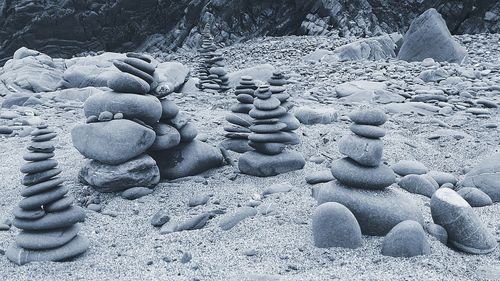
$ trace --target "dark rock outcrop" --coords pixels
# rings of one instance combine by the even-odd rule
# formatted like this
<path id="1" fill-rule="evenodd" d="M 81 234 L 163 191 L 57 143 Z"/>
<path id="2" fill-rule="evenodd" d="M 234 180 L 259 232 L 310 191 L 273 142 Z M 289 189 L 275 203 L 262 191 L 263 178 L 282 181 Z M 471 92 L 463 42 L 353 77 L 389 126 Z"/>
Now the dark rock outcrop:
<path id="1" fill-rule="evenodd" d="M 78 0 L 74 1 L 58 0 L 50 1 L 0 0 L 0 66 L 19 48 L 23 46 L 43 52 L 51 56 L 65 58 L 86 51 L 117 51 L 121 52 L 138 49 L 145 51 L 169 51 L 181 46 L 198 47 L 201 39 L 200 32 L 207 23 L 216 42 L 231 43 L 259 36 L 278 36 L 295 34 L 326 35 L 332 34 L 336 30 L 342 35 L 372 36 L 382 32 L 405 32 L 411 21 L 428 8 L 436 8 L 446 21 L 449 29 L 453 34 L 465 33 L 500 32 L 500 5 L 499 1 L 477 0 L 458 0 L 446 1 L 434 0 L 412 1 L 384 0 L 311 0 L 304 1 L 290 0 L 267 1 L 263 0 L 250 1 L 238 0 L 181 0 L 177 1 L 151 0 L 136 1 L 132 0 Z"/>

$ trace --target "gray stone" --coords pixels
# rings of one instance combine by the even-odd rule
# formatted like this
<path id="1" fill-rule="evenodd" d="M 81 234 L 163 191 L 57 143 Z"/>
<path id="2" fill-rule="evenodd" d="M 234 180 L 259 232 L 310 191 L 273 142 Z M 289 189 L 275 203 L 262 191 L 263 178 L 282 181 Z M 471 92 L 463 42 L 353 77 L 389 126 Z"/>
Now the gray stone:
<path id="1" fill-rule="evenodd" d="M 351 120 L 356 124 L 369 125 L 379 126 L 384 124 L 387 120 L 387 116 L 386 115 L 383 111 L 376 109 L 372 110 L 362 110 L 353 112 L 348 115 Z"/>
<path id="2" fill-rule="evenodd" d="M 464 179 L 459 183 L 459 186 L 464 187 L 474 187 L 479 189 L 485 193 L 491 198 L 493 202 L 500 202 L 500 153 L 495 153 L 495 154 L 479 163 L 476 167 L 471 170 L 466 174 Z"/>
<path id="3" fill-rule="evenodd" d="M 32 250 L 42 250 L 54 248 L 59 247 L 67 243 L 75 237 L 79 231 L 81 227 L 77 224 L 64 229 L 60 229 L 43 231 L 22 231 L 17 235 L 15 240 L 17 245 L 22 248 Z"/>
<path id="4" fill-rule="evenodd" d="M 59 228 L 63 228 L 71 226 L 79 222 L 83 222 L 85 218 L 85 214 L 83 210 L 79 207 L 71 207 L 61 212 L 47 213 L 45 216 L 35 220 L 31 220 L 15 218 L 12 224 L 18 228 L 25 230 L 37 231 L 42 230 L 49 230 Z"/>
<path id="5" fill-rule="evenodd" d="M 139 186 L 150 187 L 154 186 L 160 181 L 160 173 L 156 161 L 147 154 L 143 154 L 124 163 L 116 165 L 105 164 L 95 160 L 88 160 L 80 171 L 79 176 L 81 181 L 92 186 L 97 190 L 103 192 L 112 192 L 119 191 L 133 187 Z"/>
<path id="6" fill-rule="evenodd" d="M 390 168 L 383 164 L 377 167 L 367 167 L 359 165 L 354 161 L 348 158 L 343 158 L 333 162 L 332 164 L 331 171 L 334 177 L 343 184 L 354 187 L 366 189 L 382 189 L 394 183 L 396 177 L 394 173 Z"/>
<path id="7" fill-rule="evenodd" d="M 426 166 L 422 163 L 418 161 L 414 160 L 402 160 L 390 166 L 396 174 L 397 174 L 403 177 L 407 175 L 415 174 L 416 175 L 424 174 L 428 172 L 428 170 Z"/>
<path id="8" fill-rule="evenodd" d="M 115 72 L 109 79 L 107 85 L 108 87 L 117 92 L 129 93 L 142 94 L 147 94 L 150 90 L 150 86 L 147 82 L 140 78 L 136 76 L 127 73 L 121 72 Z"/>
<path id="9" fill-rule="evenodd" d="M 363 245 L 362 244 L 361 229 L 355 217 L 350 210 L 341 204 L 333 202 L 327 202 L 318 206 L 315 210 L 312 216 L 312 232 L 315 246 L 321 248 L 339 247 L 348 248 L 357 248 Z"/>
<path id="10" fill-rule="evenodd" d="M 226 215 L 221 219 L 219 223 L 219 227 L 223 230 L 229 230 L 235 226 L 243 220 L 247 218 L 255 216 L 257 214 L 257 210 L 255 208 L 249 207 L 240 207 L 233 212 Z"/>
<path id="11" fill-rule="evenodd" d="M 193 207 L 201 205 L 205 205 L 208 201 L 210 197 L 207 195 L 195 195 L 189 199 L 188 205 L 189 207 Z"/>
<path id="12" fill-rule="evenodd" d="M 493 203 L 491 199 L 487 194 L 480 190 L 476 188 L 469 187 L 465 187 L 463 188 L 462 188 L 457 191 L 459 195 L 463 197 L 469 204 L 472 207 L 482 207 L 492 205 Z"/>
<path id="13" fill-rule="evenodd" d="M 164 119 L 171 119 L 175 117 L 179 112 L 179 107 L 172 101 L 168 99 L 165 98 L 160 100 L 162 111 L 161 118 Z"/>
<path id="14" fill-rule="evenodd" d="M 430 223 L 430 222 L 425 224 L 425 229 L 429 234 L 437 239 L 437 240 L 446 245 L 448 242 L 448 235 L 446 229 L 439 225 L 434 223 Z"/>
<path id="15" fill-rule="evenodd" d="M 195 126 L 191 123 L 187 123 L 186 125 L 182 127 L 179 131 L 180 137 L 180 141 L 184 143 L 188 143 L 195 139 L 198 133 L 196 126 Z"/>
<path id="16" fill-rule="evenodd" d="M 317 171 L 307 175 L 305 179 L 308 184 L 315 184 L 327 182 L 334 180 L 334 178 L 330 170 L 325 170 L 321 171 Z"/>
<path id="17" fill-rule="evenodd" d="M 386 133 L 386 129 L 377 126 L 367 125 L 353 124 L 350 126 L 350 130 L 357 135 L 363 137 L 375 139 L 384 137 Z"/>
<path id="18" fill-rule="evenodd" d="M 133 188 L 129 188 L 122 192 L 121 197 L 128 200 L 134 200 L 150 194 L 153 193 L 153 190 L 149 188 L 143 187 L 131 187 Z"/>
<path id="19" fill-rule="evenodd" d="M 226 149 L 227 150 L 233 151 L 238 153 L 242 153 L 253 150 L 253 148 L 248 145 L 248 140 L 246 139 L 227 139 L 220 143 L 220 146 Z"/>
<path id="20" fill-rule="evenodd" d="M 331 108 L 322 108 L 318 109 L 307 107 L 300 107 L 294 110 L 294 114 L 297 119 L 303 124 L 307 125 L 322 124 L 330 124 L 338 120 L 338 115 L 337 111 L 336 111 Z"/>
<path id="21" fill-rule="evenodd" d="M 453 174 L 439 171 L 434 171 L 432 170 L 428 172 L 427 175 L 431 176 L 438 184 L 440 186 L 447 183 L 451 183 L 452 185 L 456 185 L 458 181 L 457 177 L 454 175 Z"/>
<path id="22" fill-rule="evenodd" d="M 268 196 L 272 194 L 281 193 L 286 193 L 292 190 L 293 186 L 288 182 L 284 182 L 282 183 L 272 184 L 272 185 L 266 188 L 262 191 L 261 196 L 264 197 Z"/>
<path id="23" fill-rule="evenodd" d="M 156 135 L 155 141 L 150 148 L 150 150 L 162 150 L 169 149 L 178 145 L 181 140 L 181 136 L 178 130 L 171 126 L 167 124 L 162 123 L 158 123 L 153 126 L 153 130 L 155 131 Z"/>
<path id="24" fill-rule="evenodd" d="M 383 150 L 383 142 L 378 139 L 373 139 L 362 137 L 355 135 L 347 135 L 342 138 L 338 144 L 339 152 L 347 156 L 359 164 L 364 166 L 371 167 L 375 167 L 379 166 L 382 158 Z"/>
<path id="25" fill-rule="evenodd" d="M 168 214 L 165 210 L 159 210 L 152 216 L 151 221 L 150 221 L 152 225 L 156 227 L 160 227 L 162 226 L 170 220 L 170 216 Z"/>
<path id="26" fill-rule="evenodd" d="M 223 162 L 222 154 L 219 149 L 208 144 L 195 140 L 186 144 L 181 144 L 171 149 L 150 152 L 150 154 L 156 161 L 160 170 L 161 178 L 174 179 L 182 177 L 191 176 L 201 173 L 210 169 L 222 166 Z"/>
<path id="27" fill-rule="evenodd" d="M 431 58 L 439 62 L 444 61 L 461 63 L 465 57 L 467 53 L 466 49 L 458 44 L 451 35 L 446 23 L 439 13 L 435 9 L 431 8 L 426 11 L 414 20 L 411 24 L 407 32 L 404 36 L 404 40 L 398 55 L 398 59 L 409 61 L 422 61 L 427 58 Z"/>
<path id="28" fill-rule="evenodd" d="M 426 255 L 430 254 L 430 247 L 421 224 L 415 221 L 407 220 L 396 225 L 387 235 L 384 239 L 382 247 L 382 255 L 396 257 L 411 257 L 421 255 Z"/>
<path id="29" fill-rule="evenodd" d="M 140 95 L 134 94 L 103 91 L 90 96 L 85 102 L 84 107 L 84 111 L 86 118 L 93 115 L 97 116 L 104 111 L 108 111 L 113 114 L 122 113 L 124 118 L 132 120 L 132 119 L 136 118 L 141 120 L 148 124 L 153 124 L 159 120 L 162 115 L 162 107 L 160 102 L 156 97 L 149 95 Z"/>
<path id="30" fill-rule="evenodd" d="M 82 154 L 86 157 L 92 159 L 108 164 L 121 164 L 145 152 L 154 142 L 156 135 L 154 131 L 139 124 L 125 119 L 120 119 L 107 122 L 93 123 L 82 125 L 78 125 L 73 128 L 71 133 L 74 147 Z"/>
<path id="31" fill-rule="evenodd" d="M 403 193 L 397 190 L 390 188 L 383 190 L 367 190 L 352 188 L 343 185 L 333 181 L 328 183 L 320 184 L 319 192 L 316 197 L 319 205 L 328 202 L 337 202 L 347 207 L 355 216 L 361 228 L 362 233 L 366 235 L 373 235 L 382 236 L 388 233 L 397 224 L 405 220 L 415 220 L 423 225 L 423 219 L 419 207 L 415 205 L 414 200 Z"/>
<path id="32" fill-rule="evenodd" d="M 430 198 L 434 193 L 437 189 L 435 185 L 426 178 L 425 175 L 419 175 L 411 174 L 403 177 L 398 183 L 399 186 L 409 192 L 426 196 Z"/>
<path id="33" fill-rule="evenodd" d="M 306 162 L 300 153 L 293 151 L 284 152 L 277 155 L 266 155 L 258 153 L 254 151 L 250 151 L 243 154 L 240 158 L 238 164 L 239 169 L 242 173 L 255 176 L 263 177 L 274 176 L 280 174 L 302 169 Z"/>
<path id="34" fill-rule="evenodd" d="M 75 238 L 61 247 L 57 248 L 38 251 L 34 250 L 27 250 L 22 248 L 15 245 L 11 245 L 7 250 L 5 254 L 9 260 L 19 265 L 22 265 L 30 262 L 51 261 L 61 261 L 69 259 L 80 255 L 84 253 L 89 247 L 90 242 L 87 238 L 80 236 L 76 236 Z"/>
<path id="35" fill-rule="evenodd" d="M 209 219 L 210 219 L 214 216 L 213 213 L 209 212 L 205 212 L 203 213 L 195 216 L 185 221 L 178 224 L 176 230 L 176 231 L 193 230 L 200 229 L 204 227 Z"/>
<path id="36" fill-rule="evenodd" d="M 494 251 L 497 246 L 497 242 L 495 238 L 483 224 L 480 219 L 468 203 L 457 193 L 451 189 L 447 188 L 440 188 L 434 194 L 431 199 L 431 215 L 435 223 L 444 227 L 448 234 L 448 242 L 460 250 L 468 253 L 477 254 L 486 254 Z"/>

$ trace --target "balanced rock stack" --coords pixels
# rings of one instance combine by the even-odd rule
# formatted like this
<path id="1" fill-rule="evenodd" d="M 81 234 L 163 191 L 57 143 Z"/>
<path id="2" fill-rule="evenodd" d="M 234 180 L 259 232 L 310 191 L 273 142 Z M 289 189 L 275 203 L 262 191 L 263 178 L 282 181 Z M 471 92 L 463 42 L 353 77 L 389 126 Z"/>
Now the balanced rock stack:
<path id="1" fill-rule="evenodd" d="M 380 138 L 385 136 L 385 131 L 381 126 L 388 120 L 384 112 L 378 110 L 356 111 L 349 116 L 354 123 L 350 128 L 354 134 L 344 137 L 339 144 L 339 151 L 348 157 L 337 160 L 332 164 L 331 171 L 336 180 L 321 185 L 317 194 L 317 199 L 319 204 L 327 202 L 336 202 L 345 206 L 354 214 L 360 225 L 363 234 L 370 235 L 385 235 L 396 225 L 405 220 L 413 220 L 422 224 L 423 220 L 418 207 L 413 204 L 412 200 L 399 191 L 387 188 L 395 182 L 396 176 L 390 168 L 381 162 L 383 151 L 383 144 Z"/>
<path id="2" fill-rule="evenodd" d="M 288 112 L 293 106 L 293 104 L 287 100 L 291 97 L 290 96 L 286 91 L 285 85 L 288 84 L 288 81 L 284 76 L 281 71 L 277 71 L 273 72 L 272 76 L 268 81 L 268 82 L 270 86 L 270 90 L 275 98 L 276 98 L 281 101 L 281 106 L 285 108 Z"/>
<path id="3" fill-rule="evenodd" d="M 28 148 L 29 152 L 22 157 L 27 161 L 20 169 L 22 173 L 26 174 L 22 180 L 22 184 L 26 186 L 20 193 L 24 197 L 14 211 L 13 225 L 22 230 L 17 236 L 14 244 L 7 249 L 6 256 L 13 262 L 20 265 L 37 261 L 60 261 L 75 257 L 85 252 L 89 246 L 89 242 L 87 238 L 77 235 L 81 227 L 76 223 L 85 221 L 85 213 L 81 208 L 73 206 L 74 197 L 66 196 L 68 188 L 62 185 L 64 181 L 58 177 L 62 170 L 57 167 L 58 163 L 54 158 L 54 144 L 52 140 L 56 137 L 56 133 L 45 125 L 42 125 L 32 132 L 32 142 Z"/>
<path id="4" fill-rule="evenodd" d="M 240 171 L 246 174 L 264 177 L 265 176 L 271 176 L 295 170 L 302 169 L 305 164 L 304 158 L 298 152 L 283 152 L 287 145 L 294 145 L 299 143 L 299 137 L 289 129 L 294 128 L 296 124 L 282 122 L 287 112 L 285 108 L 281 106 L 281 101 L 272 96 L 269 85 L 261 85 L 255 92 L 254 108 L 249 111 L 250 117 L 254 118 L 252 127 L 250 126 L 251 133 L 248 137 L 250 146 L 256 150 L 244 153 L 239 160 L 239 167 Z"/>
<path id="5" fill-rule="evenodd" d="M 73 144 L 80 153 L 89 159 L 80 172 L 80 179 L 84 182 L 103 192 L 120 191 L 128 188 L 140 186 L 147 187 L 156 185 L 160 178 L 159 170 L 154 160 L 146 154 L 148 150 L 155 142 L 157 137 L 153 127 L 160 119 L 162 115 L 162 104 L 158 98 L 147 93 L 152 93 L 158 83 L 155 72 L 156 65 L 148 56 L 129 52 L 123 61 L 115 61 L 114 64 L 120 71 L 115 72 L 108 82 L 108 87 L 114 91 L 104 91 L 93 95 L 87 99 L 84 105 L 84 109 L 88 124 L 77 125 L 72 131 Z"/>
<path id="6" fill-rule="evenodd" d="M 223 128 L 227 132 L 225 136 L 229 139 L 222 142 L 220 145 L 226 149 L 240 153 L 252 150 L 252 149 L 248 144 L 248 137 L 251 132 L 249 128 L 252 124 L 253 118 L 248 115 L 249 111 L 253 108 L 254 96 L 254 92 L 257 88 L 254 80 L 249 76 L 242 76 L 241 79 L 240 84 L 236 87 L 235 94 L 239 103 L 232 106 L 231 109 L 232 113 L 226 116 L 226 120 L 232 124 Z"/>
<path id="7" fill-rule="evenodd" d="M 202 45 L 200 51 L 202 61 L 197 70 L 199 78 L 199 82 L 196 86 L 200 89 L 213 90 L 211 91 L 223 92 L 229 90 L 229 79 L 225 65 L 224 59 L 222 53 L 218 52 L 207 25 L 202 33 L 203 38 L 202 41 Z"/>

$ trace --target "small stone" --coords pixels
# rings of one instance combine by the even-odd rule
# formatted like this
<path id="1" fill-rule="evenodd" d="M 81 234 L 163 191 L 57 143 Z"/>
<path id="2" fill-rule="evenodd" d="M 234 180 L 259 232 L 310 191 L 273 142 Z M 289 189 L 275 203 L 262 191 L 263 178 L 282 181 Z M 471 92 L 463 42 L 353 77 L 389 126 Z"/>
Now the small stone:
<path id="1" fill-rule="evenodd" d="M 348 135 L 343 137 L 340 141 L 338 146 L 339 152 L 347 156 L 354 161 L 359 164 L 363 166 L 372 167 L 378 167 L 381 161 L 383 152 L 383 142 L 378 139 L 371 139 L 354 135 Z"/>
<path id="2" fill-rule="evenodd" d="M 386 129 L 377 126 L 367 125 L 353 124 L 350 126 L 350 130 L 357 135 L 363 137 L 374 139 L 376 139 L 384 137 L 386 133 Z"/>
<path id="3" fill-rule="evenodd" d="M 308 184 L 314 184 L 328 182 L 334 180 L 334 178 L 330 170 L 324 170 L 322 171 L 317 171 L 311 174 L 307 175 L 305 179 Z"/>
<path id="4" fill-rule="evenodd" d="M 228 214 L 220 220 L 219 225 L 219 227 L 223 230 L 229 230 L 238 224 L 238 223 L 247 218 L 255 216 L 257 214 L 257 210 L 251 207 L 240 207 L 232 213 Z"/>
<path id="5" fill-rule="evenodd" d="M 264 197 L 268 196 L 272 194 L 279 193 L 285 193 L 291 191 L 291 190 L 293 187 L 289 182 L 286 182 L 282 183 L 274 184 L 265 189 L 261 194 L 262 197 Z"/>
<path id="6" fill-rule="evenodd" d="M 386 115 L 383 111 L 379 110 L 366 110 L 362 111 L 357 111 L 350 114 L 349 113 L 349 117 L 355 124 L 370 125 L 379 126 L 384 124 L 387 120 L 387 116 Z"/>
<path id="7" fill-rule="evenodd" d="M 482 207 L 492 205 L 493 203 L 491 199 L 487 194 L 480 190 L 476 188 L 469 187 L 465 187 L 463 188 L 462 188 L 457 191 L 459 195 L 463 197 L 469 204 L 472 207 Z"/>
<path id="8" fill-rule="evenodd" d="M 407 175 L 413 174 L 418 175 L 427 173 L 428 171 L 427 167 L 422 163 L 418 161 L 412 160 L 402 160 L 390 166 L 396 174 L 397 174 L 403 177 Z"/>
<path id="9" fill-rule="evenodd" d="M 176 232 L 177 231 L 190 230 L 194 230 L 203 228 L 206 224 L 208 220 L 212 218 L 214 214 L 210 212 L 205 212 L 203 213 L 195 216 L 185 221 L 178 224 Z"/>
<path id="10" fill-rule="evenodd" d="M 134 200 L 150 194 L 153 193 L 153 190 L 149 188 L 143 187 L 132 187 L 122 192 L 121 196 L 122 198 L 130 200 Z"/>
<path id="11" fill-rule="evenodd" d="M 102 206 L 100 204 L 96 204 L 92 203 L 93 204 L 89 204 L 87 207 L 87 209 L 95 212 L 100 212 L 102 210 Z"/>
<path id="12" fill-rule="evenodd" d="M 170 217 L 165 210 L 159 210 L 152 216 L 151 221 L 150 221 L 152 225 L 156 227 L 160 227 L 162 226 L 170 220 Z"/>
<path id="13" fill-rule="evenodd" d="M 315 246 L 321 248 L 337 247 L 350 248 L 357 248 L 363 245 L 362 244 L 361 229 L 355 217 L 348 208 L 338 203 L 332 202 L 328 202 L 318 206 L 314 212 L 312 218 L 312 229 Z"/>
<path id="14" fill-rule="evenodd" d="M 445 230 L 442 226 L 432 223 L 428 223 L 426 224 L 425 225 L 425 229 L 430 235 L 434 237 L 442 243 L 446 245 L 448 242 L 448 235 L 446 229 Z"/>
<path id="15" fill-rule="evenodd" d="M 181 258 L 180 262 L 184 264 L 190 262 L 192 258 L 192 257 L 191 253 L 187 252 L 184 252 L 182 257 Z"/>
<path id="16" fill-rule="evenodd" d="M 57 167 L 58 163 L 57 160 L 51 159 L 46 159 L 48 160 L 44 160 L 35 162 L 29 162 L 24 164 L 20 169 L 21 172 L 26 174 L 30 174 L 43 172 L 51 169 Z"/>
<path id="17" fill-rule="evenodd" d="M 164 98 L 165 99 L 160 99 L 161 104 L 162 108 L 162 113 L 161 118 L 164 119 L 171 119 L 175 117 L 179 112 L 179 108 L 178 107 L 175 103 L 168 99 Z"/>
<path id="18" fill-rule="evenodd" d="M 108 87 L 112 89 L 117 92 L 129 93 L 144 94 L 148 93 L 150 90 L 150 86 L 147 82 L 140 78 L 131 74 L 123 72 L 115 72 L 110 78 L 107 83 Z"/>
<path id="19" fill-rule="evenodd" d="M 240 158 L 238 164 L 239 169 L 242 173 L 262 177 L 267 177 L 302 169 L 305 164 L 305 160 L 300 153 L 292 151 L 286 151 L 277 155 L 265 155 L 252 151 L 250 151 L 243 154 Z"/>
<path id="20" fill-rule="evenodd" d="M 442 186 L 444 184 L 449 183 L 453 185 L 456 185 L 458 181 L 457 177 L 454 175 L 453 174 L 439 171 L 430 171 L 426 174 L 432 177 L 438 184 L 440 186 Z"/>
<path id="21" fill-rule="evenodd" d="M 330 124 L 334 122 L 338 121 L 338 112 L 330 108 L 324 108 L 318 109 L 306 107 L 301 107 L 296 109 L 295 108 L 294 116 L 298 119 L 300 123 L 307 125 L 322 124 Z"/>
<path id="22" fill-rule="evenodd" d="M 188 204 L 189 207 L 193 207 L 201 205 L 205 205 L 208 201 L 210 197 L 207 195 L 197 195 L 190 198 Z"/>
<path id="23" fill-rule="evenodd" d="M 403 177 L 398 183 L 399 186 L 409 192 L 426 196 L 430 198 L 433 195 L 437 188 L 432 182 L 430 182 L 428 178 L 424 175 L 419 175 L 411 174 Z"/>
<path id="24" fill-rule="evenodd" d="M 113 120 L 113 113 L 112 113 L 108 111 L 104 111 L 99 114 L 98 121 L 102 122 L 109 121 Z"/>
<path id="25" fill-rule="evenodd" d="M 416 222 L 417 221 L 406 220 L 395 226 L 385 237 L 382 247 L 382 255 L 396 257 L 410 257 L 430 254 L 430 248 L 424 231 L 420 223 Z"/>
<path id="26" fill-rule="evenodd" d="M 113 116 L 113 119 L 122 119 L 124 118 L 124 114 L 120 112 L 117 113 L 116 112 Z"/>

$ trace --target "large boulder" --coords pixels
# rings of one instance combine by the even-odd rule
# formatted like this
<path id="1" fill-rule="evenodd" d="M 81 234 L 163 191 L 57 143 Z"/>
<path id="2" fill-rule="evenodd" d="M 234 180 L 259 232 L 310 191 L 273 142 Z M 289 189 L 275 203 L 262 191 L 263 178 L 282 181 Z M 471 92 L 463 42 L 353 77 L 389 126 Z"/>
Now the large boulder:
<path id="1" fill-rule="evenodd" d="M 397 49 L 397 42 L 401 42 L 402 36 L 398 33 L 393 33 L 375 37 L 362 39 L 339 47 L 335 49 L 334 54 L 339 61 L 362 60 L 376 60 L 392 58 L 396 57 Z"/>
<path id="2" fill-rule="evenodd" d="M 217 148 L 203 142 L 197 141 L 196 140 L 189 143 L 179 145 L 171 149 L 155 151 L 151 151 L 150 155 L 155 159 L 160 170 L 161 178 L 174 179 L 198 174 L 213 168 L 219 167 L 223 165 L 223 157 L 221 151 Z"/>
<path id="3" fill-rule="evenodd" d="M 97 190 L 103 192 L 112 192 L 119 191 L 133 187 L 150 187 L 156 185 L 160 179 L 160 173 L 155 161 L 148 154 L 143 154 L 133 159 L 121 164 L 115 165 L 104 164 L 96 160 L 88 160 L 80 171 L 79 176 L 80 180 L 85 183 L 92 186 Z"/>
<path id="4" fill-rule="evenodd" d="M 473 187 L 477 188 L 487 194 L 491 198 L 493 202 L 500 202 L 500 153 L 496 153 L 488 158 L 484 160 L 477 166 L 471 170 L 466 174 L 464 179 L 458 183 L 462 187 Z"/>
<path id="5" fill-rule="evenodd" d="M 114 114 L 123 112 L 124 118 L 129 119 L 137 118 L 149 124 L 153 124 L 159 121 L 162 115 L 162 107 L 160 101 L 155 97 L 151 95 L 142 95 L 125 93 L 121 93 L 106 91 L 102 91 L 91 96 L 85 101 L 84 108 L 85 116 L 99 116 L 100 113 L 104 111 L 108 111 Z"/>
<path id="6" fill-rule="evenodd" d="M 107 83 L 114 73 L 118 71 L 113 64 L 113 60 L 121 60 L 125 59 L 125 55 L 123 54 L 107 52 L 96 56 L 76 57 L 65 61 L 68 68 L 64 72 L 63 76 L 64 82 L 64 86 L 67 88 L 101 87 L 107 87 Z"/>
<path id="7" fill-rule="evenodd" d="M 14 58 L 6 62 L 2 70 L 0 68 L 0 81 L 18 91 L 19 93 L 23 90 L 30 91 L 35 93 L 42 92 L 50 92 L 62 87 L 63 65 L 62 60 L 55 61 L 49 56 L 39 52 L 22 47 L 14 53 Z"/>
<path id="8" fill-rule="evenodd" d="M 321 184 L 316 197 L 318 204 L 322 204 L 326 202 L 337 202 L 347 207 L 355 216 L 361 228 L 362 233 L 366 235 L 382 236 L 387 234 L 392 228 L 401 222 L 407 220 L 413 220 L 423 224 L 423 218 L 418 207 L 414 202 L 414 200 L 403 193 L 397 190 L 390 188 L 383 190 L 367 190 L 348 187 L 334 181 Z"/>
<path id="9" fill-rule="evenodd" d="M 73 128 L 71 133 L 73 144 L 78 151 L 87 158 L 93 159 L 103 163 L 114 165 L 123 163 L 145 152 L 155 141 L 156 135 L 154 131 L 133 121 L 121 119 L 106 122 L 102 122 L 78 125 Z"/>
<path id="10" fill-rule="evenodd" d="M 431 8 L 418 17 L 413 21 L 404 37 L 404 41 L 398 54 L 399 59 L 407 61 L 422 61 L 427 58 L 432 58 L 436 61 L 446 61 L 450 62 L 461 63 L 467 54 L 466 49 L 457 43 L 451 35 L 446 23 L 442 17 L 435 9 Z"/>
<path id="11" fill-rule="evenodd" d="M 448 234 L 448 242 L 459 250 L 469 253 L 476 254 L 486 254 L 494 251 L 497 246 L 496 238 L 492 234 L 490 230 L 485 226 L 469 204 L 454 190 L 447 188 L 440 188 L 434 194 L 431 199 L 431 213 L 433 222 L 445 228 Z"/>

